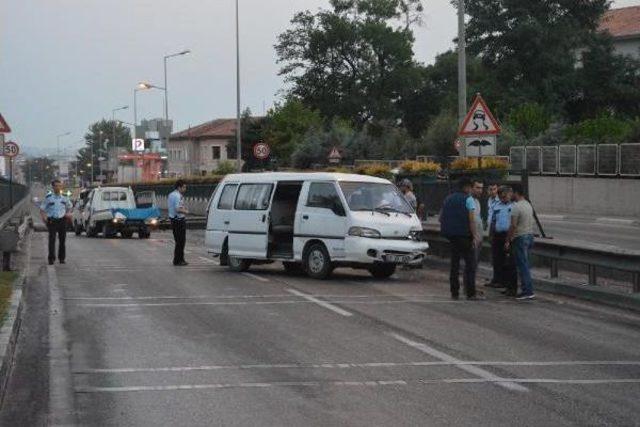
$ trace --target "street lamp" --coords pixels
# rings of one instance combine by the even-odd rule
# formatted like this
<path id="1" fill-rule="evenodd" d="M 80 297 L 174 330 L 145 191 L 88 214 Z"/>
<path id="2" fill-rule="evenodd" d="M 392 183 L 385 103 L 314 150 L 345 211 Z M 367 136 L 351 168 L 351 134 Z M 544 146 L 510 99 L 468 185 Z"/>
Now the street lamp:
<path id="1" fill-rule="evenodd" d="M 134 89 L 134 137 L 138 137 L 135 133 L 135 126 L 137 126 L 137 92 L 152 89 L 156 89 L 165 91 L 165 103 L 166 101 L 166 88 L 154 85 L 147 82 L 139 82 Z"/>
<path id="2" fill-rule="evenodd" d="M 241 162 L 242 153 L 241 155 L 241 114 L 240 99 L 241 95 L 240 86 L 240 48 L 239 25 L 239 0 L 236 0 L 235 4 L 236 20 L 236 99 L 237 106 L 236 117 L 236 130 L 237 156 L 237 171 L 241 172 L 242 167 Z"/>
<path id="3" fill-rule="evenodd" d="M 118 111 L 125 110 L 129 108 L 128 104 L 124 106 L 112 109 L 112 141 L 114 145 L 113 145 L 117 152 L 116 130 L 116 126 L 115 113 Z M 108 147 L 105 147 L 106 151 L 107 149 L 106 155 L 107 159 L 109 159 L 109 156 Z M 116 153 L 116 159 L 115 172 L 117 175 L 117 155 Z M 107 161 L 107 165 L 109 165 L 109 160 L 108 160 Z"/>
<path id="4" fill-rule="evenodd" d="M 60 138 L 71 134 L 71 132 L 66 132 L 56 136 L 57 142 L 57 156 L 59 162 L 60 160 Z"/>
<path id="5" fill-rule="evenodd" d="M 163 58 L 164 72 L 164 79 L 165 101 L 165 121 L 168 121 L 168 92 L 167 87 L 168 89 L 167 78 L 167 59 L 179 56 L 190 54 L 192 52 L 188 49 L 180 52 L 164 56 Z"/>

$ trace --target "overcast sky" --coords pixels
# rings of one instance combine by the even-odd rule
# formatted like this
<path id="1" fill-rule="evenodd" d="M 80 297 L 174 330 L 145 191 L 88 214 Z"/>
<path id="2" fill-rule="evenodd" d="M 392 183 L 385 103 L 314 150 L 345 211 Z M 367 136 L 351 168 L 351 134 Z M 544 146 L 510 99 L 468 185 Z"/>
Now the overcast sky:
<path id="1" fill-rule="evenodd" d="M 133 122 L 133 89 L 137 82 L 144 80 L 162 86 L 162 59 L 164 55 L 187 49 L 192 49 L 192 55 L 170 59 L 168 76 L 170 117 L 174 119 L 174 131 L 215 118 L 235 116 L 235 69 L 234 0 L 0 0 L 0 111 L 13 129 L 8 138 L 30 148 L 55 148 L 57 135 L 70 131 L 71 135 L 61 139 L 69 154 L 79 147 L 89 124 L 102 118 L 110 118 L 114 108 L 128 104 L 129 110 L 117 112 L 117 119 Z M 305 9 L 315 10 L 328 5 L 328 0 L 241 0 L 241 17 L 242 105 L 261 115 L 278 97 L 278 91 L 282 88 L 273 48 L 277 35 L 286 29 L 294 12 Z M 456 13 L 449 0 L 427 0 L 425 4 L 425 23 L 415 31 L 417 40 L 415 51 L 418 60 L 431 63 L 436 55 L 452 47 L 456 31 Z M 138 119 L 163 116 L 163 95 L 159 90 L 138 93 Z M 614 3 L 616 7 L 640 4 L 640 0 L 619 0 Z"/>

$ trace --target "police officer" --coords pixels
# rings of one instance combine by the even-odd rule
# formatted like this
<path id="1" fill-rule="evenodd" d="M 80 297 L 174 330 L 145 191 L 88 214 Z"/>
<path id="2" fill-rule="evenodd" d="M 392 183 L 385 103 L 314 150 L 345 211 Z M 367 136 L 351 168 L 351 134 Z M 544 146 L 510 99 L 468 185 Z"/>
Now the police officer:
<path id="1" fill-rule="evenodd" d="M 51 184 L 53 189 L 52 193 L 47 194 L 40 206 L 40 213 L 43 220 L 47 226 L 49 234 L 48 261 L 51 266 L 56 259 L 55 250 L 56 233 L 59 241 L 58 258 L 60 263 L 64 265 L 66 254 L 65 240 L 66 238 L 66 222 L 70 217 L 72 205 L 69 199 L 62 194 L 62 181 L 55 179 Z"/>
<path id="2" fill-rule="evenodd" d="M 188 265 L 184 258 L 184 250 L 186 242 L 186 215 L 188 212 L 184 204 L 184 195 L 187 187 L 183 180 L 178 180 L 175 184 L 175 188 L 173 192 L 168 195 L 168 214 L 171 221 L 175 244 L 174 252 L 173 265 L 178 266 L 184 266 Z"/>

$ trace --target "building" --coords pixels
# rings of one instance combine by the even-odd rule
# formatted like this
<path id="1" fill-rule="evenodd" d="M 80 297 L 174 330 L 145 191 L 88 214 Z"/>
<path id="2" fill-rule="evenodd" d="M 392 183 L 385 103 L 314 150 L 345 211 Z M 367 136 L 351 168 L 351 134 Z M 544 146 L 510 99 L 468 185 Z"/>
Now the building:
<path id="1" fill-rule="evenodd" d="M 217 169 L 221 162 L 228 160 L 227 144 L 236 139 L 236 119 L 218 119 L 172 134 L 167 147 L 168 165 L 168 176 L 182 176 L 205 175 L 210 174 Z"/>
<path id="2" fill-rule="evenodd" d="M 612 38 L 615 51 L 621 55 L 631 56 L 636 59 L 640 59 L 640 5 L 608 10 L 602 18 L 600 23 L 599 30 L 603 32 L 608 32 Z"/>

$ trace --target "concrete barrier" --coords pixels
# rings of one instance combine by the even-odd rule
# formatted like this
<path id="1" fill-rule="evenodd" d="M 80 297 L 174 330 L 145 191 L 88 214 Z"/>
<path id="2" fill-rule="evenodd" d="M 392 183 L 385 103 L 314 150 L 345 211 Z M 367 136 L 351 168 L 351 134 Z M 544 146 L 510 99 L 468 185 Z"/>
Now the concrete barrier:
<path id="1" fill-rule="evenodd" d="M 640 217 L 640 180 L 630 179 L 563 177 L 529 176 L 529 189 L 530 197 L 537 211 L 543 213 L 559 213 L 594 216 Z"/>

